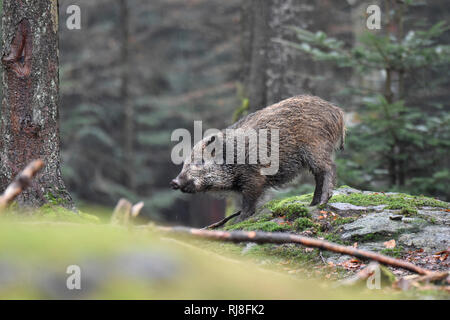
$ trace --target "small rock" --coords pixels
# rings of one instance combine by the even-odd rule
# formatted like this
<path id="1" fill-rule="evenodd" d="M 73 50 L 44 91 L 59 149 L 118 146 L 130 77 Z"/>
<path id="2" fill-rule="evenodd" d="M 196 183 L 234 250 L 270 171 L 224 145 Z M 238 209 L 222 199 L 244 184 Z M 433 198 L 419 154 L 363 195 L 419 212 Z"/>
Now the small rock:
<path id="1" fill-rule="evenodd" d="M 403 215 L 393 215 L 395 216 L 390 216 L 389 218 L 390 220 L 401 221 L 403 219 Z"/>
<path id="2" fill-rule="evenodd" d="M 362 214 L 367 212 L 368 208 L 367 207 L 357 206 L 352 204 L 346 203 L 329 203 L 328 206 L 329 209 L 337 213 L 341 216 L 351 216 L 357 214 Z"/>
<path id="3" fill-rule="evenodd" d="M 336 190 L 333 191 L 333 196 L 340 195 L 349 195 L 355 193 L 362 193 L 362 191 L 349 187 L 343 187 L 345 188 L 340 188 Z"/>

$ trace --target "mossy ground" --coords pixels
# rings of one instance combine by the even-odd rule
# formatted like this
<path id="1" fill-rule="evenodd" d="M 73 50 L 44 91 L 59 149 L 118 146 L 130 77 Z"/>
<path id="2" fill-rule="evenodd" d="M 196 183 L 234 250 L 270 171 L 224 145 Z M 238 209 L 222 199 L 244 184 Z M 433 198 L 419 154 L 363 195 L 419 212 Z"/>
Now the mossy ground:
<path id="1" fill-rule="evenodd" d="M 143 281 L 121 278 L 113 279 L 83 298 L 178 298 L 253 299 L 290 298 L 361 298 L 361 291 L 351 294 L 329 289 L 328 285 L 321 282 L 306 284 L 300 282 L 307 278 L 335 280 L 348 276 L 348 271 L 339 266 L 330 266 L 323 262 L 329 253 L 292 244 L 278 245 L 255 245 L 224 243 L 187 239 L 176 240 L 173 246 L 160 240 L 157 232 L 133 232 L 129 229 L 100 224 L 95 216 L 81 212 L 75 213 L 59 206 L 55 203 L 50 203 L 31 215 L 19 216 L 20 223 L 4 220 L 0 227 L 0 259 L 19 261 L 25 265 L 37 262 L 40 267 L 58 268 L 85 259 L 94 259 L 118 254 L 124 251 L 159 249 L 165 252 L 172 252 L 183 260 L 183 275 L 169 283 L 147 284 Z M 312 211 L 317 209 L 308 206 L 313 194 L 305 194 L 271 201 L 265 204 L 263 213 L 246 221 L 225 226 L 226 230 L 260 230 L 270 232 L 308 232 L 309 236 L 320 237 L 332 242 L 352 245 L 341 241 L 336 230 L 344 224 L 352 222 L 356 217 L 337 217 L 328 225 L 317 220 L 317 215 L 312 215 Z M 412 214 L 409 209 L 424 206 L 437 206 L 442 207 L 446 204 L 430 198 L 379 194 L 337 196 L 332 198 L 332 202 L 342 201 L 358 205 L 374 205 L 385 204 L 400 210 L 406 209 L 403 214 Z M 0 298 L 48 298 L 38 288 L 11 285 L 0 290 Z M 401 256 L 403 248 L 395 248 L 381 252 L 396 257 Z M 383 298 L 402 297 L 389 291 L 383 293 Z M 372 298 L 377 293 L 367 290 L 363 293 Z M 26 225 L 27 218 L 37 223 Z M 52 221 L 69 223 L 53 225 Z M 364 241 L 374 241 L 369 236 Z M 327 287 L 324 293 L 320 288 Z"/>
<path id="2" fill-rule="evenodd" d="M 417 209 L 423 207 L 432 207 L 449 208 L 448 203 L 428 197 L 422 196 L 414 196 L 402 193 L 390 194 L 380 193 L 374 192 L 376 193 L 353 193 L 349 195 L 337 195 L 332 197 L 329 202 L 331 203 L 338 202 L 348 203 L 359 206 L 371 206 L 386 205 L 386 209 L 401 210 L 406 213 L 410 212 L 411 213 L 417 212 Z"/>
<path id="3" fill-rule="evenodd" d="M 340 235 L 343 225 L 353 222 L 359 218 L 358 214 L 347 217 L 342 217 L 326 208 L 316 208 L 308 206 L 312 198 L 312 193 L 271 200 L 262 206 L 264 214 L 257 215 L 246 221 L 236 224 L 230 224 L 224 229 L 229 230 L 249 230 L 276 231 L 296 233 L 307 232 L 308 236 L 321 238 L 331 242 L 346 245 L 380 242 L 398 238 L 403 231 L 399 230 L 398 234 L 383 234 L 373 233 L 343 241 Z M 340 194 L 332 197 L 329 202 L 339 202 L 348 203 L 359 206 L 372 206 L 385 205 L 387 210 L 395 210 L 400 214 L 410 217 L 415 217 L 413 223 L 428 223 L 418 215 L 418 210 L 424 207 L 448 208 L 448 204 L 432 198 L 421 196 L 414 196 L 400 193 L 394 194 L 360 192 L 347 195 Z M 311 265 L 319 265 L 323 264 L 316 250 L 308 252 L 295 246 L 274 246 L 258 246 L 250 249 L 245 255 L 257 257 L 277 264 L 277 259 L 284 259 L 288 256 L 293 257 L 295 268 L 301 268 L 308 264 L 309 270 Z M 406 253 L 405 249 L 400 246 L 395 248 L 381 250 L 381 253 L 395 257 L 400 258 Z M 329 254 L 322 253 L 325 257 Z M 346 185 L 340 188 L 348 188 Z"/>
<path id="4" fill-rule="evenodd" d="M 30 221 L 41 222 L 60 222 L 83 223 L 99 223 L 100 219 L 95 215 L 90 214 L 80 211 L 73 211 L 66 208 L 62 206 L 57 204 L 53 204 L 49 202 L 38 209 L 28 210 L 24 213 L 20 213 L 20 209 L 14 204 L 10 207 L 4 215 L 7 218 L 11 220 L 16 220 L 30 222 Z"/>
<path id="5" fill-rule="evenodd" d="M 290 230 L 290 225 L 281 225 L 275 222 L 269 221 L 272 219 L 270 215 L 263 215 L 265 216 L 260 216 L 246 220 L 242 222 L 229 225 L 224 228 L 224 229 L 229 231 L 236 230 L 254 231 L 257 230 L 268 232 L 277 232 Z"/>
<path id="6" fill-rule="evenodd" d="M 276 199 L 268 202 L 262 206 L 262 209 L 268 209 L 269 213 L 258 215 L 247 220 L 236 224 L 229 223 L 225 228 L 227 230 L 258 230 L 270 232 L 301 232 L 307 230 L 311 230 L 312 234 L 326 239 L 330 241 L 344 244 L 337 232 L 342 225 L 355 221 L 358 217 L 341 217 L 335 214 L 328 220 L 325 219 L 321 221 L 313 218 L 311 214 L 311 210 L 319 211 L 320 209 L 315 209 L 308 206 L 312 198 L 313 194 L 310 193 L 298 196 L 292 196 L 281 199 Z M 370 193 L 352 193 L 348 195 L 335 195 L 330 199 L 329 203 L 338 202 L 348 203 L 359 206 L 372 206 L 385 205 L 386 209 L 395 210 L 399 210 L 399 214 L 407 216 L 417 216 L 418 212 L 417 210 L 423 207 L 435 207 L 448 208 L 448 204 L 444 202 L 431 198 L 422 196 L 416 196 L 400 193 L 393 194 L 377 193 L 378 192 Z M 382 235 L 370 234 L 355 240 L 363 242 L 375 241 L 384 239 Z M 340 189 L 349 188 L 346 186 L 342 186 Z M 281 217 L 281 221 L 275 219 Z"/>
<path id="7" fill-rule="evenodd" d="M 270 255 L 272 249 L 267 246 L 257 246 L 249 251 L 249 259 L 240 254 L 241 246 L 215 242 L 172 238 L 166 234 L 160 234 L 154 229 L 132 229 L 100 224 L 84 224 L 20 223 L 3 220 L 0 226 L 0 260 L 3 272 L 9 270 L 13 272 L 6 278 L 4 272 L 0 274 L 3 281 L 0 290 L 0 299 L 52 299 L 59 298 L 92 299 L 331 299 L 380 298 L 379 292 L 367 291 L 332 290 L 326 283 L 309 280 L 303 280 L 295 273 L 289 273 L 283 268 L 298 268 L 287 261 L 311 261 L 299 251 L 285 251 L 281 248 L 274 249 L 280 254 Z M 69 276 L 66 272 L 68 265 L 79 265 L 81 269 L 81 291 L 77 292 L 66 290 L 66 281 Z M 157 277 L 149 277 L 152 273 L 161 274 L 158 264 L 158 257 L 167 257 L 176 267 L 161 280 Z M 266 263 L 271 266 L 267 268 L 261 262 L 267 257 L 274 257 L 279 263 Z M 113 273 L 114 265 L 121 267 Z M 146 260 L 142 260 L 148 253 L 152 253 Z M 145 269 L 141 267 L 143 263 L 149 264 Z M 138 259 L 133 262 L 135 252 Z"/>

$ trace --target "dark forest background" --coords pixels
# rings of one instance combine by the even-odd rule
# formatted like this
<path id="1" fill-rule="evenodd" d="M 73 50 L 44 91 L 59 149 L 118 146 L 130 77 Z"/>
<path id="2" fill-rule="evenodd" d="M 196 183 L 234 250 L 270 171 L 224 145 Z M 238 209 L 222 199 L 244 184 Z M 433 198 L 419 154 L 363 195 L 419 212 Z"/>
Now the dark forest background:
<path id="1" fill-rule="evenodd" d="M 171 132 L 179 127 L 193 131 L 193 120 L 203 120 L 203 128 L 225 128 L 242 115 L 296 94 L 315 94 L 345 109 L 349 131 L 346 151 L 337 154 L 339 183 L 370 190 L 395 191 L 429 195 L 449 201 L 449 89 L 448 46 L 450 34 L 442 25 L 426 36 L 419 33 L 449 19 L 448 0 L 414 1 L 402 15 L 402 38 L 398 38 L 399 25 L 388 23 L 386 11 L 393 15 L 401 9 L 392 1 L 274 0 L 151 0 L 60 0 L 60 121 L 64 180 L 70 192 L 81 205 L 114 205 L 120 197 L 145 201 L 144 217 L 198 226 L 219 220 L 232 205 L 228 199 L 216 199 L 206 195 L 186 195 L 170 190 L 169 182 L 181 169 L 170 161 L 171 149 L 176 143 L 170 141 Z M 392 43 L 380 42 L 381 52 L 394 56 L 401 50 L 408 60 L 392 83 L 402 81 L 404 90 L 392 101 L 382 101 L 386 76 L 383 67 L 357 71 L 359 64 L 374 58 L 364 50 L 360 62 L 357 55 L 348 61 L 327 55 L 335 49 L 333 39 L 343 41 L 338 51 L 343 54 L 363 44 L 368 48 L 378 40 L 364 40 L 367 33 L 378 36 L 398 36 Z M 366 27 L 366 7 L 377 2 L 382 9 L 382 29 L 370 32 Z M 81 7 L 81 30 L 68 30 L 65 25 L 67 6 L 73 4 Z M 313 187 L 311 178 L 306 173 L 298 183 L 274 193 L 308 193 Z M 387 120 L 382 117 L 382 108 L 395 111 L 397 116 Z M 396 141 L 384 133 L 386 128 L 392 128 Z M 312 33 L 292 30 L 293 26 Z M 315 46 L 324 51 L 310 51 Z"/>

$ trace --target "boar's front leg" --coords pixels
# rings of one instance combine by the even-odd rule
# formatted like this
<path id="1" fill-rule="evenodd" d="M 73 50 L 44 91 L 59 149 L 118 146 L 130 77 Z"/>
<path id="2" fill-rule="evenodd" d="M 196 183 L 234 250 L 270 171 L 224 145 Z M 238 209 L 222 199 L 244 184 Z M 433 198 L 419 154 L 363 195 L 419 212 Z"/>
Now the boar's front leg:
<path id="1" fill-rule="evenodd" d="M 253 193 L 247 192 L 243 192 L 242 195 L 242 205 L 241 214 L 235 219 L 239 222 L 244 220 L 250 217 L 255 213 L 258 196 Z"/>

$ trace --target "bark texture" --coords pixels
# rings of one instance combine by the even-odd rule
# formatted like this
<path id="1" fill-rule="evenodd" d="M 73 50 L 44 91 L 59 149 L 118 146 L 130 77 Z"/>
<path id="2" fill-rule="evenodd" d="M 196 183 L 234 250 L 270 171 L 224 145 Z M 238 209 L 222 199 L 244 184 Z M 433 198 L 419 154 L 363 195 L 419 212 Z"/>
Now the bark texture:
<path id="1" fill-rule="evenodd" d="M 69 207 L 73 206 L 71 198 L 66 189 L 61 176 L 60 163 L 60 148 L 58 118 L 59 92 L 58 17 L 58 0 L 30 0 L 24 1 L 4 0 L 3 5 L 2 32 L 3 97 L 1 114 L 0 145 L 0 190 L 4 190 L 13 179 L 28 163 L 37 158 L 43 159 L 46 164 L 42 173 L 32 181 L 28 189 L 19 195 L 17 200 L 20 205 L 39 206 L 46 202 L 49 197 L 61 199 L 60 203 Z"/>

